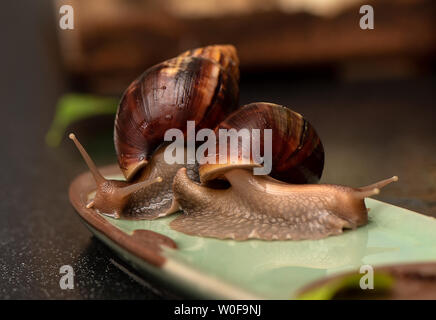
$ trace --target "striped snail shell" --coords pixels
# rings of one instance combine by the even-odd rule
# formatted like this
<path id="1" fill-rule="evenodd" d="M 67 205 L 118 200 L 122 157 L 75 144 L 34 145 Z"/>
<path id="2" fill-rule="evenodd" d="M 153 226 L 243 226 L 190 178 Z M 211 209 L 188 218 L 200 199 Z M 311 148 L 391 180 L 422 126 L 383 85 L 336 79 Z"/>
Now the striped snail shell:
<path id="1" fill-rule="evenodd" d="M 256 137 L 252 135 L 251 145 L 259 145 L 261 150 L 266 150 L 264 135 L 264 129 L 271 129 L 272 133 L 271 149 L 272 157 L 272 168 L 270 176 L 281 181 L 298 184 L 305 183 L 317 183 L 321 177 L 324 165 L 324 151 L 322 143 L 313 126 L 297 112 L 285 107 L 270 103 L 252 103 L 242 107 L 231 114 L 215 128 L 215 133 L 218 137 L 219 129 L 235 130 L 246 129 L 251 133 L 253 129 L 259 129 L 260 135 Z M 200 166 L 200 177 L 203 182 L 217 178 L 224 172 L 240 166 L 242 162 L 242 147 L 238 148 L 238 161 L 230 164 L 231 144 L 228 137 L 226 154 L 228 158 L 226 163 L 219 164 L 219 142 L 216 146 L 217 153 L 216 158 L 216 164 L 207 163 Z M 255 164 L 255 159 L 251 158 L 253 153 L 249 151 L 251 164 Z"/>
<path id="2" fill-rule="evenodd" d="M 114 141 L 120 167 L 127 180 L 131 180 L 134 175 L 147 164 L 153 154 L 162 143 L 166 130 L 174 128 L 184 131 L 188 120 L 196 121 L 196 129 L 207 128 L 213 128 L 238 106 L 239 89 L 238 84 L 239 79 L 238 60 L 235 48 L 231 46 L 211 46 L 185 52 L 175 58 L 163 62 L 148 69 L 128 87 L 122 97 L 115 119 Z"/>

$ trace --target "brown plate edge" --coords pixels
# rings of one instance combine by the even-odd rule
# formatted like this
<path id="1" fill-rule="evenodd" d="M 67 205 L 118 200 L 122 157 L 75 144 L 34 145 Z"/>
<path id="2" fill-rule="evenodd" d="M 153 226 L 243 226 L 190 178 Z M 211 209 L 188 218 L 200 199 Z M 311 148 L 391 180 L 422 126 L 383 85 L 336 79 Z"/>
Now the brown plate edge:
<path id="1" fill-rule="evenodd" d="M 86 208 L 88 194 L 95 190 L 96 186 L 93 178 L 90 172 L 86 172 L 77 176 L 70 185 L 69 190 L 69 198 L 71 203 L 81 218 L 98 231 L 132 254 L 157 267 L 161 267 L 165 262 L 166 258 L 161 254 L 162 250 L 161 245 L 176 249 L 177 246 L 173 239 L 156 232 L 148 230 L 136 230 L 130 235 L 119 229 L 106 220 L 104 217 L 91 208 Z M 99 168 L 100 172 L 105 176 L 121 175 L 118 165 L 110 165 Z"/>

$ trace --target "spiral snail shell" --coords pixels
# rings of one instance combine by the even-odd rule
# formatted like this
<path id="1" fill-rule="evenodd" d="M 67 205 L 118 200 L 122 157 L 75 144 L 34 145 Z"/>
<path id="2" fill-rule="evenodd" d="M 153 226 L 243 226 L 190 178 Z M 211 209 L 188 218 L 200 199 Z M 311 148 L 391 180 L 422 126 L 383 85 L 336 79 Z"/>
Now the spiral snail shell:
<path id="1" fill-rule="evenodd" d="M 264 129 L 272 129 L 272 143 L 270 152 L 274 155 L 272 159 L 272 169 L 270 176 L 281 181 L 293 183 L 317 183 L 321 177 L 324 165 L 324 151 L 322 143 L 315 130 L 310 123 L 299 114 L 285 107 L 269 103 L 253 103 L 245 106 L 230 115 L 215 128 L 216 134 L 221 129 L 242 129 L 250 131 L 261 128 L 259 137 L 254 137 L 250 145 L 258 145 L 260 150 L 266 150 L 264 135 Z M 240 167 L 242 160 L 241 147 L 239 151 L 237 163 L 230 163 L 231 143 L 226 143 L 227 149 L 225 153 L 228 161 L 219 165 L 219 155 L 222 154 L 218 142 L 216 146 L 217 152 L 215 164 L 208 163 L 200 166 L 200 176 L 202 183 L 219 177 L 222 171 L 227 171 L 234 167 Z M 256 164 L 250 153 L 250 164 Z"/>
<path id="2" fill-rule="evenodd" d="M 169 214 L 178 210 L 178 205 L 173 202 L 172 189 L 173 178 L 180 167 L 187 167 L 189 175 L 193 180 L 198 179 L 197 169 L 195 165 L 168 164 L 163 160 L 164 136 L 167 129 L 185 129 L 187 120 L 195 121 L 196 128 L 213 128 L 238 106 L 239 88 L 239 62 L 235 48 L 230 45 L 215 45 L 187 51 L 175 58 L 167 60 L 148 69 L 127 88 L 122 97 L 116 115 L 114 129 L 114 142 L 119 164 L 127 182 L 108 180 L 103 178 L 89 156 L 74 135 L 70 135 L 87 163 L 97 183 L 96 197 L 87 205 L 100 212 L 117 218 L 144 219 L 152 219 Z"/>
<path id="3" fill-rule="evenodd" d="M 235 48 L 231 46 L 211 46 L 185 52 L 175 58 L 163 62 L 148 69 L 128 87 L 121 99 L 115 120 L 114 142 L 118 157 L 119 164 L 127 180 L 131 180 L 136 173 L 147 164 L 151 156 L 163 141 L 164 134 L 167 129 L 173 128 L 185 130 L 187 120 L 195 120 L 197 129 L 206 128 L 213 128 L 231 112 L 237 108 L 239 93 L 238 83 L 239 79 L 238 60 Z"/>
<path id="4" fill-rule="evenodd" d="M 201 185 L 191 180 L 186 174 L 186 169 L 180 169 L 174 179 L 173 189 L 175 198 L 185 212 L 170 223 L 172 229 L 192 235 L 240 240 L 252 239 L 275 240 L 287 240 L 318 239 L 342 233 L 344 229 L 353 229 L 366 223 L 368 219 L 364 198 L 378 193 L 380 188 L 398 179 L 396 176 L 362 188 L 352 188 L 338 185 L 316 184 L 295 184 L 295 182 L 316 181 L 320 178 L 323 169 L 324 157 L 322 145 L 313 127 L 300 115 L 281 106 L 269 103 L 253 103 L 238 109 L 222 122 L 217 128 L 271 129 L 273 133 L 272 145 L 272 167 L 271 176 L 255 175 L 251 170 L 258 164 L 253 161 L 246 163 L 204 164 L 199 167 Z M 218 189 L 207 186 L 208 181 L 221 178 L 227 180 L 230 185 L 227 189 Z"/>

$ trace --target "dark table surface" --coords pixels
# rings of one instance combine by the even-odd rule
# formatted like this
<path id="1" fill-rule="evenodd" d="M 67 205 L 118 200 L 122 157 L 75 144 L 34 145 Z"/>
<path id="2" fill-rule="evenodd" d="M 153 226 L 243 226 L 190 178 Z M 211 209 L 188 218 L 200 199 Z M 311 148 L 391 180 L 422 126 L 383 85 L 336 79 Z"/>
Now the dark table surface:
<path id="1" fill-rule="evenodd" d="M 56 99 L 68 89 L 59 64 L 59 58 L 51 43 L 55 43 L 54 34 L 45 31 L 53 27 L 45 24 L 46 7 L 33 10 L 31 14 L 23 14 L 23 8 L 15 2 L 7 10 L 9 15 L 4 22 L 15 22 L 13 34 L 6 32 L 2 46 L 2 81 L 1 85 L 2 109 L 1 167 L 0 236 L 0 298 L 55 299 L 59 298 L 88 299 L 114 298 L 149 299 L 175 297 L 173 293 L 153 284 L 152 279 L 135 279 L 119 269 L 117 258 L 86 229 L 69 203 L 67 192 L 70 181 L 86 168 L 70 141 L 64 140 L 59 148 L 49 148 L 44 143 L 44 136 L 52 120 Z M 400 182 L 384 189 L 379 199 L 436 217 L 436 136 L 435 79 L 431 77 L 350 82 L 321 77 L 314 81 L 311 77 L 268 74 L 243 76 L 241 83 L 241 103 L 256 101 L 270 101 L 291 106 L 310 120 L 322 138 L 326 152 L 326 166 L 322 182 L 361 186 L 395 174 L 400 177 Z M 112 119 L 108 117 L 85 121 L 70 128 L 79 135 L 98 165 L 116 162 L 112 142 Z M 59 268 L 63 265 L 71 265 L 76 273 L 74 290 L 61 290 L 59 286 Z"/>

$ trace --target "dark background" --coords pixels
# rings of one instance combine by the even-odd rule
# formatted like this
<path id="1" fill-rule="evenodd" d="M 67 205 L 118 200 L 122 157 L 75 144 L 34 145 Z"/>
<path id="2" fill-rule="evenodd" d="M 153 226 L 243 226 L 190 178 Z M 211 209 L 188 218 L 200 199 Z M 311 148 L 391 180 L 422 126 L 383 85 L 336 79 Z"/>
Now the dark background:
<path id="1" fill-rule="evenodd" d="M 69 204 L 67 192 L 69 183 L 73 177 L 86 169 L 70 143 L 65 143 L 58 149 L 51 149 L 45 145 L 44 138 L 52 119 L 57 99 L 68 87 L 61 67 L 55 32 L 57 27 L 51 1 L 10 1 L 1 4 L 1 88 L 2 123 L 1 128 L 1 162 L 0 243 L 0 299 L 57 299 L 61 298 L 86 299 L 102 299 L 121 298 L 138 299 L 157 298 L 163 296 L 158 291 L 142 286 L 114 266 L 111 260 L 116 258 L 110 253 L 105 255 L 103 245 L 92 237 Z M 61 290 L 59 286 L 59 268 L 63 265 L 71 265 L 76 273 L 74 290 Z M 109 140 L 108 151 L 95 159 L 100 163 L 113 162 L 114 152 Z"/>
<path id="2" fill-rule="evenodd" d="M 116 257 L 91 236 L 69 203 L 67 190 L 72 178 L 87 169 L 70 141 L 64 140 L 58 148 L 48 148 L 43 140 L 52 120 L 57 99 L 70 89 L 69 79 L 62 66 L 56 34 L 57 23 L 51 1 L 3 1 L 1 5 L 0 95 L 2 109 L 1 126 L 0 277 L 0 299 L 53 299 L 62 298 L 87 299 L 126 298 L 141 299 L 174 297 L 174 293 L 155 285 L 147 285 L 150 279 L 140 280 L 140 284 L 115 266 Z M 434 62 L 425 65 L 426 72 L 414 75 L 351 80 L 337 75 L 337 70 L 313 67 L 278 70 L 246 70 L 241 77 L 241 104 L 256 101 L 269 101 L 290 106 L 307 117 L 316 128 L 323 141 L 326 152 L 326 163 L 323 182 L 360 186 L 394 175 L 401 177 L 399 182 L 383 190 L 379 199 L 436 217 L 436 122 Z M 112 141 L 112 116 L 83 121 L 68 129 L 76 131 L 99 166 L 116 162 Z M 74 290 L 60 290 L 59 285 L 59 267 L 67 264 L 72 265 L 76 273 Z"/>

